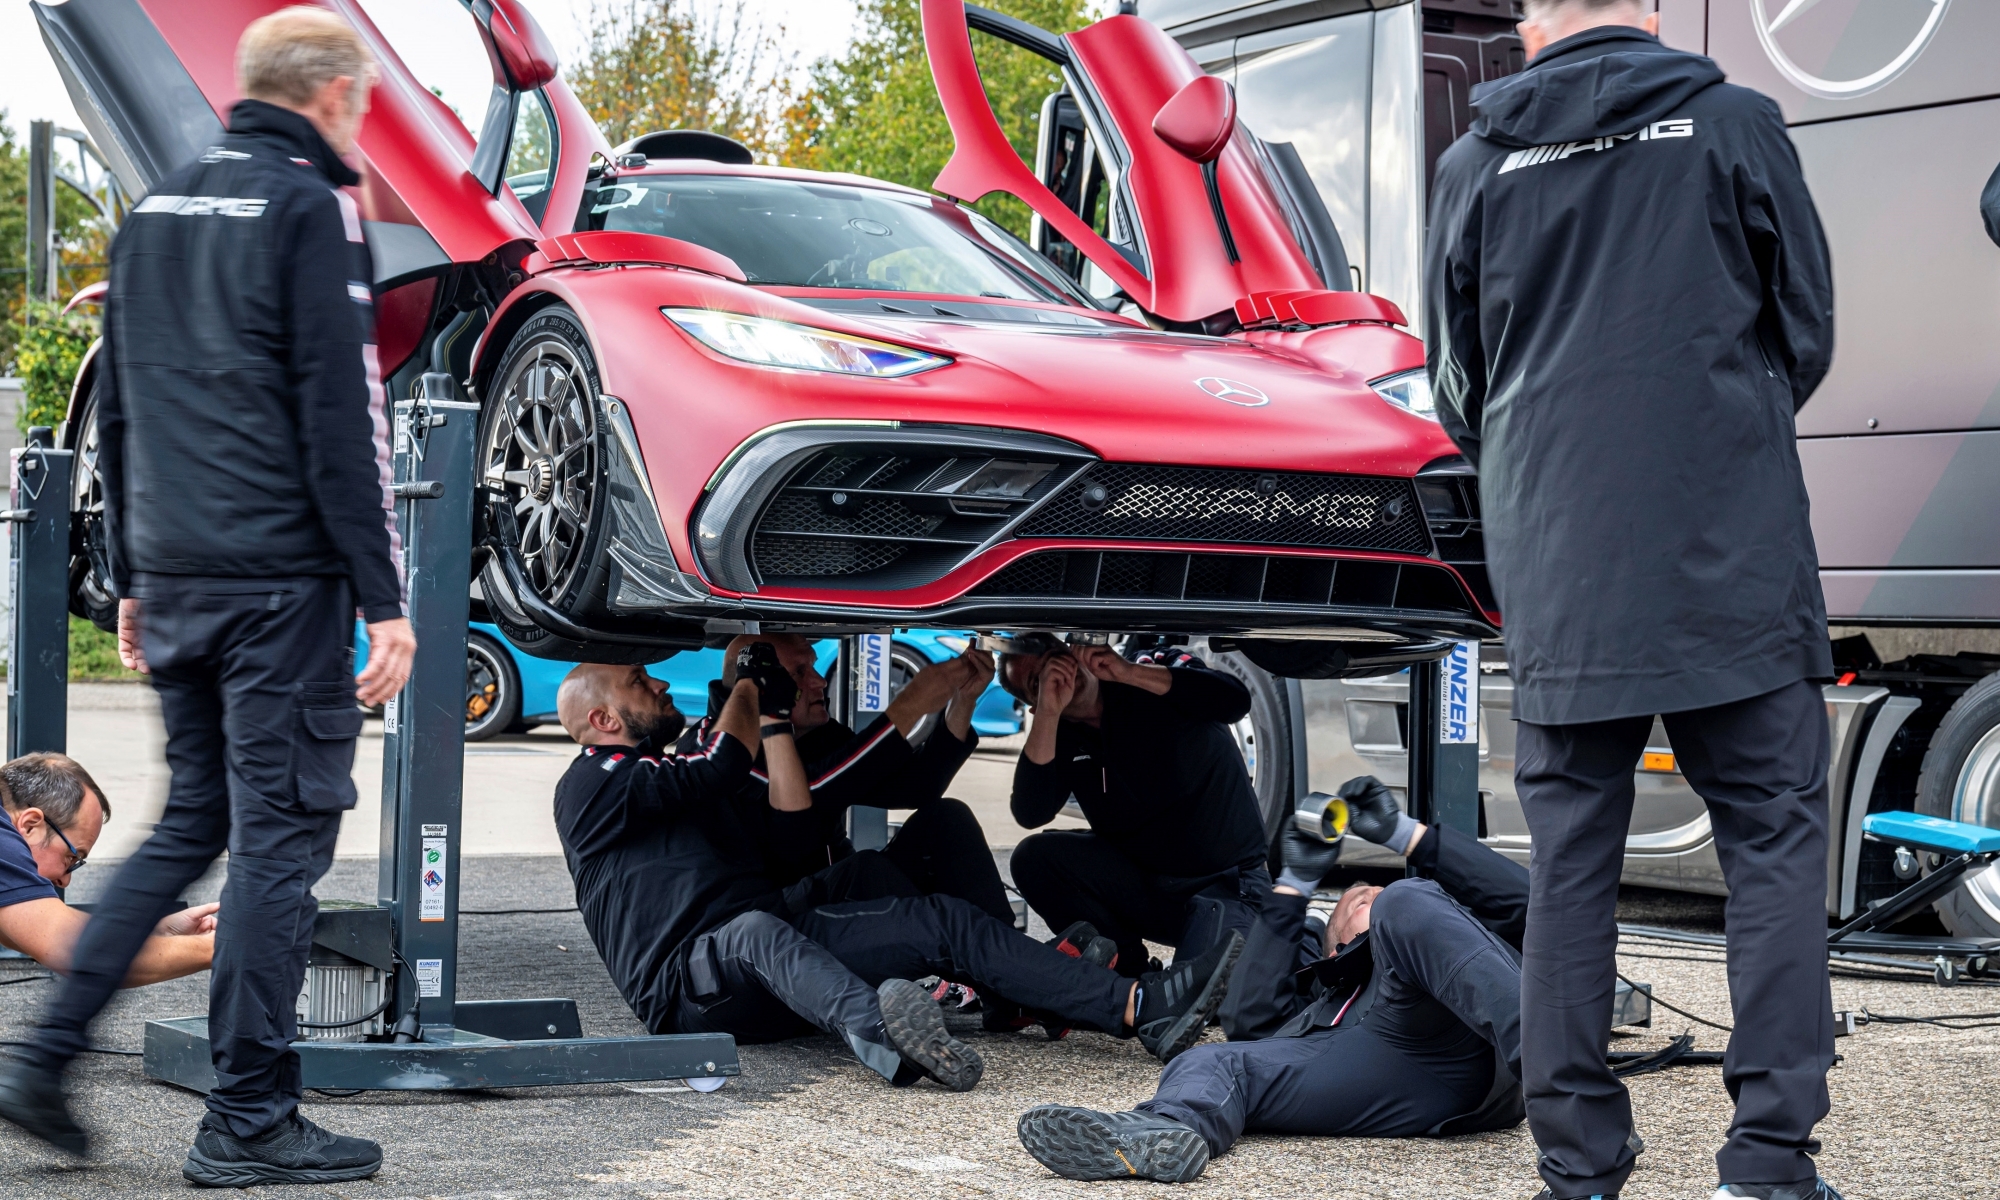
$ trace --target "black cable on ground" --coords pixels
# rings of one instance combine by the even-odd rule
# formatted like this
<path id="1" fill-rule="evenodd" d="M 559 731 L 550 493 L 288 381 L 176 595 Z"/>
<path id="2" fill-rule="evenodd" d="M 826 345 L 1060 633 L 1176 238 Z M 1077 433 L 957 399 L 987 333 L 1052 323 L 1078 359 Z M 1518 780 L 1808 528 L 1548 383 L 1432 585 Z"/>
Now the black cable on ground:
<path id="1" fill-rule="evenodd" d="M 1691 1034 L 1685 1032 L 1670 1041 L 1666 1046 L 1651 1052 L 1625 1051 L 1608 1052 L 1605 1059 L 1616 1077 L 1625 1078 L 1657 1072 L 1671 1066 L 1709 1066 L 1722 1065 L 1724 1055 L 1720 1052 L 1692 1050 L 1694 1040 Z"/>
<path id="2" fill-rule="evenodd" d="M 558 909 L 515 909 L 493 910 L 470 910 L 460 909 L 457 915 L 464 916 L 510 915 L 551 915 L 577 913 L 580 909 L 573 907 Z"/>
<path id="3" fill-rule="evenodd" d="M 132 1057 L 144 1057 L 144 1051 L 133 1051 L 91 1046 L 87 1046 L 80 1053 L 86 1053 Z M 24 1048 L 35 1048 L 39 1043 L 7 1040 L 0 1040 L 0 1046 L 6 1046 Z"/>
<path id="4" fill-rule="evenodd" d="M 0 986 L 10 986 L 16 984 L 48 980 L 56 978 L 54 974 L 35 974 L 0 981 Z"/>
<path id="5" fill-rule="evenodd" d="M 1981 1028 L 2000 1027 L 2000 1012 L 1982 1013 L 1916 1015 L 1877 1014 L 1864 1007 L 1857 1013 L 1857 1024 L 1925 1024 L 1956 1031 L 1963 1031 Z"/>
<path id="6" fill-rule="evenodd" d="M 1648 991 L 1650 1001 L 1673 1012 L 1704 1025 L 1726 1032 L 1733 1032 L 1733 1026 L 1719 1024 L 1677 1007 Z M 1645 991 L 1619 971 L 1617 978 L 1625 982 L 1636 991 Z"/>
<path id="7" fill-rule="evenodd" d="M 349 1028 L 367 1022 L 384 1013 L 395 1002 L 392 994 L 373 1010 L 368 1013 L 353 1019 L 335 1022 L 318 1022 L 296 1021 L 297 1027 L 303 1029 L 316 1029 L 320 1030 Z"/>

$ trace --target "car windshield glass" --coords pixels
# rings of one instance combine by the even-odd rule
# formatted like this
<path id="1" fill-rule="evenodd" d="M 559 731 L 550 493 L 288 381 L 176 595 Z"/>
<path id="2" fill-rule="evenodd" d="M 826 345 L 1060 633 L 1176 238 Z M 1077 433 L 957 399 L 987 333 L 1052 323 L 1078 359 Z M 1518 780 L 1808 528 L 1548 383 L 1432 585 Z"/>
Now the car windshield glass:
<path id="1" fill-rule="evenodd" d="M 731 257 L 754 284 L 898 291 L 1076 303 L 1076 298 L 1012 253 L 1011 236 L 980 226 L 980 238 L 934 208 L 931 199 L 874 188 L 755 177 L 652 175 L 607 179 L 585 192 L 580 228 L 629 231 L 665 235 L 700 245 Z"/>

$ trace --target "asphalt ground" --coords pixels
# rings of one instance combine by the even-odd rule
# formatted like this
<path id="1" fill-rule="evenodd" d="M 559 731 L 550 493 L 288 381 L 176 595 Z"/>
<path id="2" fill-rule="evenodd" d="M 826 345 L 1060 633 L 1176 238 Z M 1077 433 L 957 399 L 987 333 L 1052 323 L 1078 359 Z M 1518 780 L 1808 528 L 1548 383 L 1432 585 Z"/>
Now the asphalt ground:
<path id="1" fill-rule="evenodd" d="M 384 1170 L 370 1182 L 317 1188 L 319 1194 L 375 1198 L 532 1197 L 1065 1197 L 1164 1193 L 1161 1184 L 1070 1184 L 1047 1173 L 1018 1147 L 1013 1122 L 1023 1109 L 1047 1101 L 1123 1109 L 1151 1095 L 1159 1067 L 1136 1043 L 1085 1032 L 1053 1044 L 1037 1035 L 968 1035 L 988 1063 L 979 1089 L 957 1096 L 930 1085 L 891 1090 L 829 1037 L 741 1048 L 743 1077 L 708 1095 L 672 1083 L 439 1094 L 375 1093 L 335 1099 L 308 1092 L 306 1113 L 332 1129 L 376 1138 L 387 1150 Z M 2000 1197 L 2000 1029 L 1876 1024 L 1840 1041 L 1821 1166 L 1849 1197 Z M 1539 1188 L 1526 1129 L 1451 1139 L 1395 1141 L 1250 1136 L 1183 1193 L 1222 1197 L 1530 1197 Z M 9 1130 L 0 1131 L 0 1197 L 151 1197 L 185 1192 L 178 1168 L 202 1111 L 198 1096 L 145 1079 L 135 1057 L 86 1055 L 73 1076 L 80 1114 L 97 1134 L 98 1158 L 89 1166 L 68 1162 Z M 574 913 L 465 917 L 461 931 L 461 995 L 465 998 L 574 997 L 587 1035 L 639 1034 Z M 1631 1081 L 1639 1130 L 1649 1143 L 1626 1196 L 1706 1198 L 1715 1185 L 1712 1157 L 1730 1115 L 1717 1067 L 1676 1068 Z M 72 696 L 71 745 L 122 803 L 118 814 L 142 838 L 146 809 L 164 797 L 149 696 L 137 689 Z M 547 806 L 539 775 L 561 748 L 529 734 L 514 754 L 468 758 L 468 836 L 477 814 L 499 843 L 536 840 L 531 823 Z M 474 854 L 463 860 L 463 908 L 562 909 L 574 900 L 559 856 Z M 1727 990 L 1719 957 L 1695 947 L 1629 944 L 1620 969 L 1689 1013 L 1728 1024 Z M 1835 1007 L 1905 1015 L 2000 1012 L 2000 989 L 1836 978 Z M 206 974 L 121 995 L 95 1030 L 97 1046 L 136 1051 L 145 1018 L 192 1015 L 206 1008 Z M 1720 900 L 1628 889 L 1620 909 L 1625 921 L 1711 932 L 1721 929 Z M 0 1040 L 21 1040 L 54 988 L 37 968 L 0 961 Z M 1003 867 L 1016 831 L 989 794 L 1005 776 L 1004 746 L 975 762 L 966 777 Z M 1616 1049 L 1650 1049 L 1689 1029 L 1699 1049 L 1722 1049 L 1726 1035 L 1661 1009 L 1652 1032 L 1617 1039 Z M 371 900 L 376 887 L 373 858 L 341 858 L 318 889 L 321 897 Z M 111 877 L 108 861 L 81 873 L 71 897 L 84 902 Z M 220 867 L 189 892 L 191 900 L 211 899 L 220 888 Z"/>

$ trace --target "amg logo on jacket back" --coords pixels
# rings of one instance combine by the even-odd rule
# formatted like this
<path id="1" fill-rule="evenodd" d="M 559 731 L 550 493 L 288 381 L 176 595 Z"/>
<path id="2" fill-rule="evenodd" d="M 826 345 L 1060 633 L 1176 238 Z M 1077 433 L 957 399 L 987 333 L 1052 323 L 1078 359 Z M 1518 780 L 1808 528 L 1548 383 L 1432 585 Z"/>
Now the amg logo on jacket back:
<path id="1" fill-rule="evenodd" d="M 134 213 L 164 213 L 193 216 L 216 215 L 236 217 L 256 217 L 262 214 L 268 203 L 267 199 L 202 196 L 149 195 L 136 206 Z"/>
<path id="2" fill-rule="evenodd" d="M 1694 121 L 1690 118 L 1657 121 L 1632 133 L 1606 136 L 1561 144 L 1533 147 L 1512 152 L 1503 161 L 1497 173 L 1503 174 L 1519 169 L 1562 160 L 1580 152 L 1602 152 L 1621 142 L 1636 139 L 1643 142 L 1677 138 L 1685 138 L 1694 136 Z"/>

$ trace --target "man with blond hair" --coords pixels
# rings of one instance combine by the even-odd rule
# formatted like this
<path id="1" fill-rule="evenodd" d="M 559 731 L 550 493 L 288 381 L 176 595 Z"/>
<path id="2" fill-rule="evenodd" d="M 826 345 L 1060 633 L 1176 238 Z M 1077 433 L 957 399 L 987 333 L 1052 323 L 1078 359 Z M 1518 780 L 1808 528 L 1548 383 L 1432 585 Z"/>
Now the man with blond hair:
<path id="1" fill-rule="evenodd" d="M 329 866 L 342 813 L 357 801 L 350 774 L 363 703 L 382 703 L 402 688 L 414 648 L 399 575 L 383 398 L 372 339 L 372 267 L 354 201 L 338 189 L 360 182 L 348 164 L 376 72 L 366 47 L 344 19 L 303 5 L 252 22 L 237 47 L 238 103 L 230 110 L 228 137 L 161 181 L 136 206 L 113 243 L 97 407 L 112 583 L 118 592 L 120 657 L 152 677 L 161 701 L 173 785 L 154 834 L 125 864 L 77 944 L 71 973 L 24 1051 L 0 1068 L 0 1116 L 75 1156 L 87 1153 L 87 1136 L 70 1115 L 61 1076 L 168 905 L 226 849 L 231 856 L 214 956 L 208 1029 L 217 1082 L 182 1173 L 197 1185 L 234 1186 L 355 1180 L 377 1172 L 382 1152 L 373 1142 L 330 1134 L 301 1116 L 295 1008 L 317 909 L 310 889 Z M 372 655 L 360 679 L 353 677 L 352 624 L 357 608 L 368 624 Z"/>

